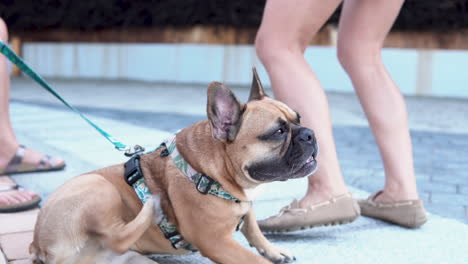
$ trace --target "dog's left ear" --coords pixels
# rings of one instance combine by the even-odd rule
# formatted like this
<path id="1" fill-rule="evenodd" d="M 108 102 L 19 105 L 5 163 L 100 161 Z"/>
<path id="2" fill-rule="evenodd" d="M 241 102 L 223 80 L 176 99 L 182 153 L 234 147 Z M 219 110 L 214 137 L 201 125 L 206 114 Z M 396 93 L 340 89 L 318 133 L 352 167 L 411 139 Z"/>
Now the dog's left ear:
<path id="1" fill-rule="evenodd" d="M 208 95 L 207 112 L 208 118 L 211 124 L 213 137 L 223 142 L 232 142 L 235 138 L 240 127 L 243 106 L 232 92 L 222 84 L 218 82 L 212 82 L 208 88 Z"/>
<path id="2" fill-rule="evenodd" d="M 252 68 L 253 73 L 253 77 L 250 94 L 248 102 L 249 101 L 256 100 L 260 100 L 264 97 L 267 96 L 264 91 L 263 87 L 259 78 L 255 67 Z"/>

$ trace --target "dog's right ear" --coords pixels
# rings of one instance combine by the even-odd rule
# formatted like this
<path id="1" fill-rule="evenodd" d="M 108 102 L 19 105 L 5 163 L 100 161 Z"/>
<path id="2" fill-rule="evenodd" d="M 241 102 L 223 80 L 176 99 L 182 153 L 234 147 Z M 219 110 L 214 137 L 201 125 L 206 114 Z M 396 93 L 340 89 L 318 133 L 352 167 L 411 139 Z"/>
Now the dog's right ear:
<path id="1" fill-rule="evenodd" d="M 263 87 L 260 80 L 255 67 L 252 68 L 253 73 L 253 77 L 250 94 L 248 101 L 256 100 L 260 100 L 264 97 L 267 96 L 264 91 Z"/>
<path id="2" fill-rule="evenodd" d="M 213 82 L 209 85 L 208 90 L 207 115 L 211 125 L 212 130 L 212 134 L 214 138 L 223 142 L 232 142 L 235 138 L 240 127 L 243 106 L 232 92 L 222 84 L 218 82 Z"/>

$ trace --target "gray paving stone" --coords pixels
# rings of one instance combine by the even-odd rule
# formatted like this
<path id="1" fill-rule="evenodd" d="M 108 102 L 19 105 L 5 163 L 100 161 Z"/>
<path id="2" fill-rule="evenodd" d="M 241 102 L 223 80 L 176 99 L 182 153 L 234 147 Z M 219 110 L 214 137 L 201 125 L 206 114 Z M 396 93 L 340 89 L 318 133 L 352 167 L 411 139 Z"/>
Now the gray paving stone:
<path id="1" fill-rule="evenodd" d="M 460 206 L 460 207 L 468 205 L 468 197 L 467 195 L 459 194 L 452 194 L 436 193 L 432 193 L 431 198 L 431 202 L 435 204 L 442 204 L 452 206 Z"/>
<path id="2" fill-rule="evenodd" d="M 458 192 L 457 193 L 464 195 L 468 195 L 468 186 L 458 185 L 457 184 L 458 189 L 457 187 Z"/>
<path id="3" fill-rule="evenodd" d="M 461 206 L 456 206 L 439 203 L 433 204 L 435 203 L 430 203 L 424 202 L 424 206 L 427 211 L 431 213 L 435 213 L 441 216 L 453 218 L 457 219 L 462 222 L 466 222 L 468 218 L 468 217 L 465 213 L 465 208 L 467 207 Z"/>
<path id="4" fill-rule="evenodd" d="M 431 177 L 430 173 L 428 173 L 424 171 L 419 170 L 415 168 L 415 175 L 418 183 L 421 182 L 427 181 L 431 181 Z"/>
<path id="5" fill-rule="evenodd" d="M 436 183 L 428 181 L 418 180 L 417 182 L 419 191 L 430 192 L 442 193 L 455 194 L 457 191 L 456 184 L 442 182 Z"/>
<path id="6" fill-rule="evenodd" d="M 462 171 L 455 169 L 450 169 L 448 168 L 444 170 L 436 170 L 432 173 L 431 178 L 432 182 L 436 183 L 445 182 L 445 183 L 458 184 L 463 186 L 468 185 L 468 170 L 466 171 Z"/>
<path id="7" fill-rule="evenodd" d="M 360 177 L 350 178 L 346 176 L 344 176 L 346 182 L 350 185 L 363 190 L 373 193 L 383 189 L 384 183 L 384 179 L 382 178 L 368 177 Z"/>

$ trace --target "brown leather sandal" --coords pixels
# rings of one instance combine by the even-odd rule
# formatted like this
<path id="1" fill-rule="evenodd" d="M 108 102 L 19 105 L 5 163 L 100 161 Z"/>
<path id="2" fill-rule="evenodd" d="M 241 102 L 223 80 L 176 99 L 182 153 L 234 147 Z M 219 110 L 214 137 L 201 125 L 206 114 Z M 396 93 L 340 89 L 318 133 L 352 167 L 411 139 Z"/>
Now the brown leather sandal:
<path id="1" fill-rule="evenodd" d="M 10 204 L 6 204 L 4 205 L 0 204 L 0 213 L 10 213 L 28 210 L 38 206 L 38 205 L 41 200 L 41 199 L 38 195 L 34 195 L 30 200 L 23 202 Z M 0 186 L 0 192 L 19 191 L 25 190 L 19 186 L 15 184 L 15 185 L 4 186 Z"/>
<path id="2" fill-rule="evenodd" d="M 375 201 L 375 198 L 382 193 L 382 190 L 370 196 L 367 200 L 359 200 L 358 202 L 361 209 L 361 215 L 381 220 L 409 228 L 416 228 L 421 226 L 427 222 L 427 214 L 423 206 L 423 202 L 420 200 L 406 200 L 386 202 Z"/>
<path id="3" fill-rule="evenodd" d="M 15 154 L 5 168 L 0 168 L 0 175 L 7 175 L 23 173 L 38 172 L 54 171 L 63 169 L 65 166 L 65 161 L 58 164 L 53 164 L 51 156 L 46 155 L 37 163 L 27 163 L 23 161 L 24 155 L 26 150 L 26 146 L 20 145 L 17 150 Z"/>

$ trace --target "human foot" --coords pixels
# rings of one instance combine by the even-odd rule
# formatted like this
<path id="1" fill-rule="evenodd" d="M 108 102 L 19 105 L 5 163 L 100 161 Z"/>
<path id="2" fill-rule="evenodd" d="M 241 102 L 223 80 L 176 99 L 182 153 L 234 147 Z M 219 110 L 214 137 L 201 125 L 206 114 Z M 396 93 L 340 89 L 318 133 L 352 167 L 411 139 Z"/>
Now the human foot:
<path id="1" fill-rule="evenodd" d="M 260 229 L 265 232 L 287 232 L 311 228 L 321 226 L 343 224 L 353 222 L 360 214 L 360 210 L 356 201 L 352 197 L 350 193 L 334 196 L 328 199 L 302 207 L 299 201 L 295 200 L 289 205 L 281 209 L 279 213 L 264 220 L 258 221 Z"/>
<path id="2" fill-rule="evenodd" d="M 59 158 L 52 158 L 39 152 L 21 145 L 18 146 L 15 154 L 8 158 L 3 158 L 0 167 L 0 175 L 8 174 L 23 173 L 31 172 L 48 171 L 59 170 L 65 168 L 65 163 L 63 159 Z M 10 160 L 6 162 L 6 160 Z"/>
<path id="3" fill-rule="evenodd" d="M 344 187 L 336 190 L 331 188 L 327 188 L 326 186 L 309 186 L 309 188 L 306 193 L 304 197 L 302 197 L 299 201 L 299 207 L 304 209 L 314 205 L 331 199 L 334 197 L 340 196 L 342 194 L 350 193 L 346 187 Z"/>
<path id="4" fill-rule="evenodd" d="M 382 197 L 385 193 L 384 191 L 380 191 L 370 196 L 367 200 L 359 200 L 358 202 L 361 209 L 362 215 L 385 221 L 405 227 L 410 228 L 416 228 L 421 226 L 427 222 L 427 214 L 423 206 L 423 202 L 418 199 L 414 199 L 396 200 L 392 197 Z"/>
<path id="5" fill-rule="evenodd" d="M 8 183 L 0 182 L 0 213 L 16 212 L 30 209 L 37 206 L 40 201 L 40 197 L 34 193 L 30 191 L 24 190 L 17 185 Z"/>
<path id="6" fill-rule="evenodd" d="M 395 190 L 391 190 L 390 188 L 384 188 L 384 190 L 380 191 L 376 197 L 374 197 L 374 201 L 379 202 L 390 202 L 404 200 L 417 200 L 419 199 L 417 191 L 405 191 L 401 188 L 395 188 Z"/>

